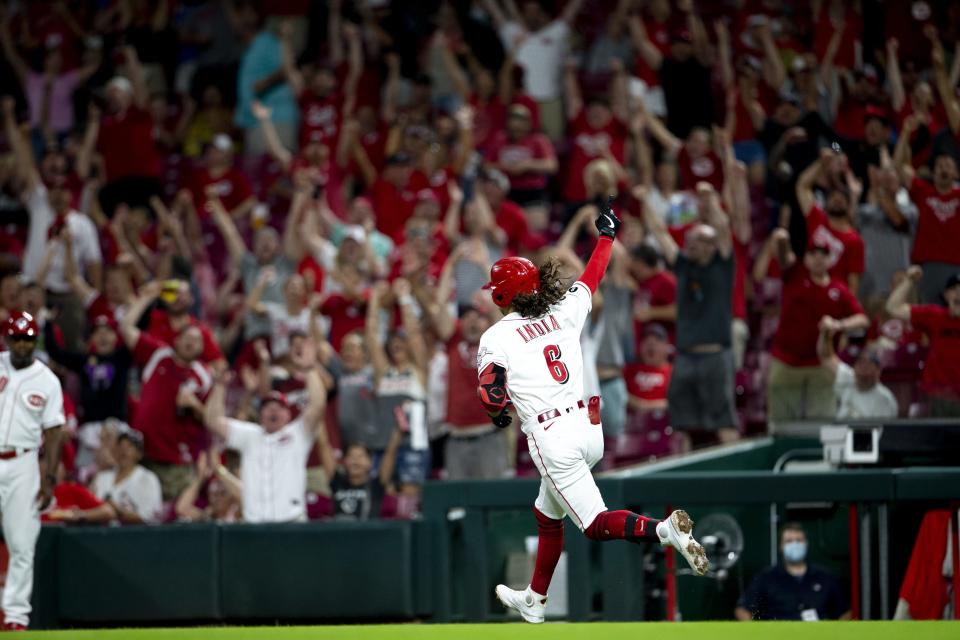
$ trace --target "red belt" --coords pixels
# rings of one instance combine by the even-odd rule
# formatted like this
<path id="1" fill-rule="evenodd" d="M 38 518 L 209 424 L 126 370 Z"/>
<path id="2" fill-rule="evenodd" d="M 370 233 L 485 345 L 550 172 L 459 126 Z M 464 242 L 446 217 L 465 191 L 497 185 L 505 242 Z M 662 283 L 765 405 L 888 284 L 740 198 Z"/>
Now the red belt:
<path id="1" fill-rule="evenodd" d="M 561 414 L 561 410 L 554 408 L 538 415 L 537 418 L 538 423 L 542 423 L 546 421 L 559 417 Z M 582 400 L 578 402 L 576 407 L 568 407 L 562 410 L 565 413 L 569 413 L 577 409 L 581 409 L 585 408 L 585 404 Z"/>
<path id="2" fill-rule="evenodd" d="M 0 460 L 7 460 L 15 458 L 19 455 L 30 451 L 33 449 L 27 449 L 17 450 L 15 449 L 10 451 L 4 452 L 0 452 Z"/>

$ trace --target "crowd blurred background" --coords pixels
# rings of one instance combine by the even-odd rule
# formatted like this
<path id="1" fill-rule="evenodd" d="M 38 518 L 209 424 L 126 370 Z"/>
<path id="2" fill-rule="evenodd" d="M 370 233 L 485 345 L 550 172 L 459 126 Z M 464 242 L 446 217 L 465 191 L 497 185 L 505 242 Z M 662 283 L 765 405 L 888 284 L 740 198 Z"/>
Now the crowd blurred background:
<path id="1" fill-rule="evenodd" d="M 614 193 L 624 226 L 584 335 L 587 395 L 603 395 L 604 470 L 766 432 L 771 422 L 960 415 L 960 47 L 960 1 L 618 0 L 329 1 L 171 0 L 36 1 L 1 4 L 3 156 L 0 160 L 0 315 L 27 310 L 43 325 L 42 355 L 65 383 L 70 438 L 50 520 L 67 522 L 414 517 L 424 481 L 536 474 L 516 427 L 496 430 L 476 399 L 478 338 L 500 315 L 482 288 L 492 263 L 506 254 L 560 260 L 572 281 L 592 248 L 597 202 Z M 708 269 L 715 250 L 733 255 L 732 286 Z M 673 269 L 680 251 L 700 267 Z"/>

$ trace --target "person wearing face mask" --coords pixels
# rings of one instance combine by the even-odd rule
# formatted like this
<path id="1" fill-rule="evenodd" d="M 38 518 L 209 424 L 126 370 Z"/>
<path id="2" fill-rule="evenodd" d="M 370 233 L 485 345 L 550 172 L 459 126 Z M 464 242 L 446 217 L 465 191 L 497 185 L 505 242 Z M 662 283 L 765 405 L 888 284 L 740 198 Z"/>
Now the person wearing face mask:
<path id="1" fill-rule="evenodd" d="M 780 546 L 783 562 L 756 575 L 738 601 L 735 611 L 735 618 L 740 621 L 765 620 L 792 620 L 813 621 L 827 619 L 849 620 L 850 613 L 846 595 L 836 577 L 827 570 L 807 562 L 808 541 L 805 532 L 801 524 L 793 522 L 785 525 L 781 531 Z"/>

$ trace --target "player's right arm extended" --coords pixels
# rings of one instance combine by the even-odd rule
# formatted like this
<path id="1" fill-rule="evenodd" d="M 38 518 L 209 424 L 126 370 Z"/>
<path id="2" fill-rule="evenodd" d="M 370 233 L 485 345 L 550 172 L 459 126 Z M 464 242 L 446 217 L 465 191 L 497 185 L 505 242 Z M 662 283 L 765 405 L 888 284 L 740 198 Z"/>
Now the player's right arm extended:
<path id="1" fill-rule="evenodd" d="M 600 235 L 599 239 L 579 281 L 586 285 L 592 292 L 596 292 L 599 284 L 607 268 L 611 255 L 614 238 L 622 223 L 613 211 L 611 206 L 614 200 L 614 196 L 610 196 L 605 204 L 600 207 L 599 216 L 595 222 Z"/>
<path id="2" fill-rule="evenodd" d="M 496 426 L 503 429 L 510 424 L 512 419 L 507 412 L 507 407 L 509 400 L 506 389 L 506 369 L 499 364 L 491 362 L 480 371 L 479 378 L 478 395 L 481 402 Z"/>

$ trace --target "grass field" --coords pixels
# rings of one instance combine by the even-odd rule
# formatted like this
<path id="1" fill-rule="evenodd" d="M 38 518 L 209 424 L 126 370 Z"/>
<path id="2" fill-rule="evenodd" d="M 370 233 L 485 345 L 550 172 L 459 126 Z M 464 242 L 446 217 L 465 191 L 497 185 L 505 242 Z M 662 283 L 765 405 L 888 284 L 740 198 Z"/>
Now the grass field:
<path id="1" fill-rule="evenodd" d="M 505 624 L 420 625 L 416 624 L 295 627 L 212 627 L 192 628 L 41 631 L 11 636 L 19 639 L 66 640 L 301 640 L 355 639 L 360 640 L 498 640 L 510 638 L 564 640 L 596 640 L 641 638 L 659 640 L 685 639 L 698 640 L 820 640 L 960 640 L 960 622 L 881 622 L 757 623 L 711 622 L 707 623 L 606 623 L 526 625 L 517 623 Z"/>

